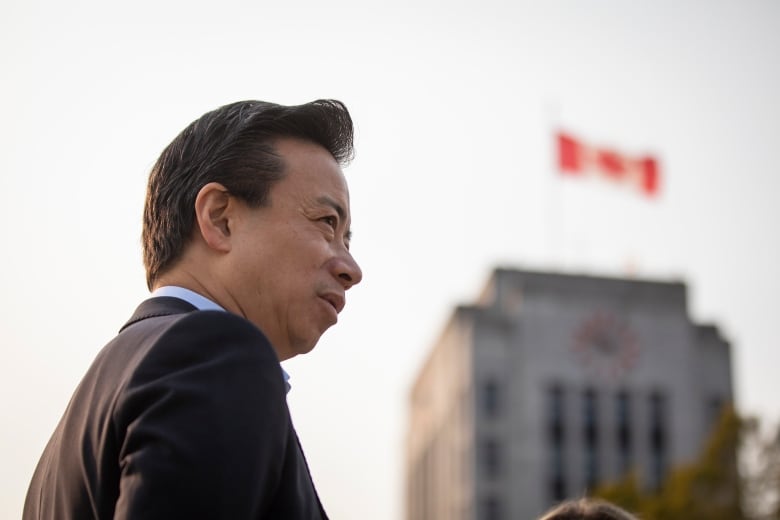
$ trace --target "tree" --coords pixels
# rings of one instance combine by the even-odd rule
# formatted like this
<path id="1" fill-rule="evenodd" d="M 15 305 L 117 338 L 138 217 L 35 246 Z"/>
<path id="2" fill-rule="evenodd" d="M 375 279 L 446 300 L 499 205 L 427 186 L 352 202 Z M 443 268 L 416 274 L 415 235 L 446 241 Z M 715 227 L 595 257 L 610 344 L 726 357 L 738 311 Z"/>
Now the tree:
<path id="1" fill-rule="evenodd" d="M 634 473 L 617 482 L 596 490 L 596 495 L 637 513 L 643 518 L 655 520 L 742 520 L 747 518 L 742 510 L 742 482 L 737 462 L 737 456 L 743 434 L 748 423 L 739 418 L 732 408 L 728 407 L 724 411 L 698 458 L 693 463 L 673 468 L 656 494 L 642 490 Z"/>
<path id="2" fill-rule="evenodd" d="M 742 453 L 743 479 L 744 483 L 743 502 L 750 518 L 754 520 L 780 520 L 780 425 L 767 433 L 763 432 L 758 421 L 752 421 Z"/>

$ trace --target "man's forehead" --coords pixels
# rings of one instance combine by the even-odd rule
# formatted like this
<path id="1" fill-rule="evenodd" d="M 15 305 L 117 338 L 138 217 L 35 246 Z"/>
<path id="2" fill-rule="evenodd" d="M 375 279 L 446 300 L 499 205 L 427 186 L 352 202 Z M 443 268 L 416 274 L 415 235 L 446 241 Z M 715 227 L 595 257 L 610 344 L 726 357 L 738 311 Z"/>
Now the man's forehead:
<path id="1" fill-rule="evenodd" d="M 334 158 L 330 151 L 322 145 L 314 141 L 296 137 L 279 137 L 272 141 L 273 147 L 279 156 L 288 158 L 288 159 L 305 157 L 315 155 L 320 155 L 324 158 L 331 160 L 338 165 L 338 161 Z"/>

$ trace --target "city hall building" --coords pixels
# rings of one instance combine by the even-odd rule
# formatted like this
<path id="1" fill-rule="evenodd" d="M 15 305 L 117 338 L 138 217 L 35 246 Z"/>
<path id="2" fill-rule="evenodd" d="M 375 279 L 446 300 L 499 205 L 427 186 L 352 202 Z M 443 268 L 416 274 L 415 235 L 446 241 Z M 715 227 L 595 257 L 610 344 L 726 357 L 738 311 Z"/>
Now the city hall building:
<path id="1" fill-rule="evenodd" d="M 581 496 L 601 482 L 615 480 L 633 469 L 643 487 L 656 488 L 670 467 L 695 459 L 723 405 L 732 400 L 730 348 L 714 326 L 692 323 L 687 311 L 686 290 L 684 283 L 499 269 L 494 271 L 477 303 L 456 308 L 426 360 L 412 388 L 407 446 L 406 520 L 494 520 L 531 519 L 562 498 Z"/>

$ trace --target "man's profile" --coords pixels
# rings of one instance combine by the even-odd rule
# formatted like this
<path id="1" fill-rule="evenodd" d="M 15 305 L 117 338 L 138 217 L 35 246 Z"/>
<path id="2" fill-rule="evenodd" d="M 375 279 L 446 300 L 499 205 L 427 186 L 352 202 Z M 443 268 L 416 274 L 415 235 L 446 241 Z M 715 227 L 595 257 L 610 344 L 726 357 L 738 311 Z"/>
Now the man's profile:
<path id="1" fill-rule="evenodd" d="M 98 355 L 78 386 L 35 471 L 24 506 L 23 519 L 140 518 L 327 519 L 317 495 L 287 409 L 285 377 L 278 362 L 311 350 L 345 305 L 345 291 L 361 281 L 362 273 L 349 251 L 351 221 L 348 188 L 340 166 L 352 157 L 353 127 L 348 111 L 339 101 L 321 100 L 296 107 L 253 101 L 230 104 L 203 115 L 182 131 L 162 153 L 150 174 L 143 218 L 143 256 L 151 295 Z"/>

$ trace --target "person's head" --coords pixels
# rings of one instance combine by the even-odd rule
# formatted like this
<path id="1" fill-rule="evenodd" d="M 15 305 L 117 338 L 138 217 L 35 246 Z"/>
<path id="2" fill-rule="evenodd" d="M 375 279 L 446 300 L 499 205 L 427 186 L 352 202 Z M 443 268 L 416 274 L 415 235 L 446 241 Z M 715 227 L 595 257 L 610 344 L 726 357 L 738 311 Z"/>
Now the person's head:
<path id="1" fill-rule="evenodd" d="M 566 501 L 554 507 L 545 513 L 539 520 L 639 520 L 635 516 L 620 508 L 615 505 L 603 500 L 591 498 L 580 498 Z"/>
<path id="2" fill-rule="evenodd" d="M 150 173 L 143 219 L 143 253 L 149 289 L 164 285 L 182 285 L 203 293 L 227 309 L 248 318 L 268 336 L 282 360 L 311 349 L 344 305 L 344 292 L 363 278 L 360 269 L 348 251 L 351 220 L 347 185 L 339 166 L 353 157 L 353 125 L 346 107 L 338 101 L 321 100 L 298 106 L 284 106 L 258 101 L 237 102 L 217 109 L 194 121 L 164 150 Z"/>

